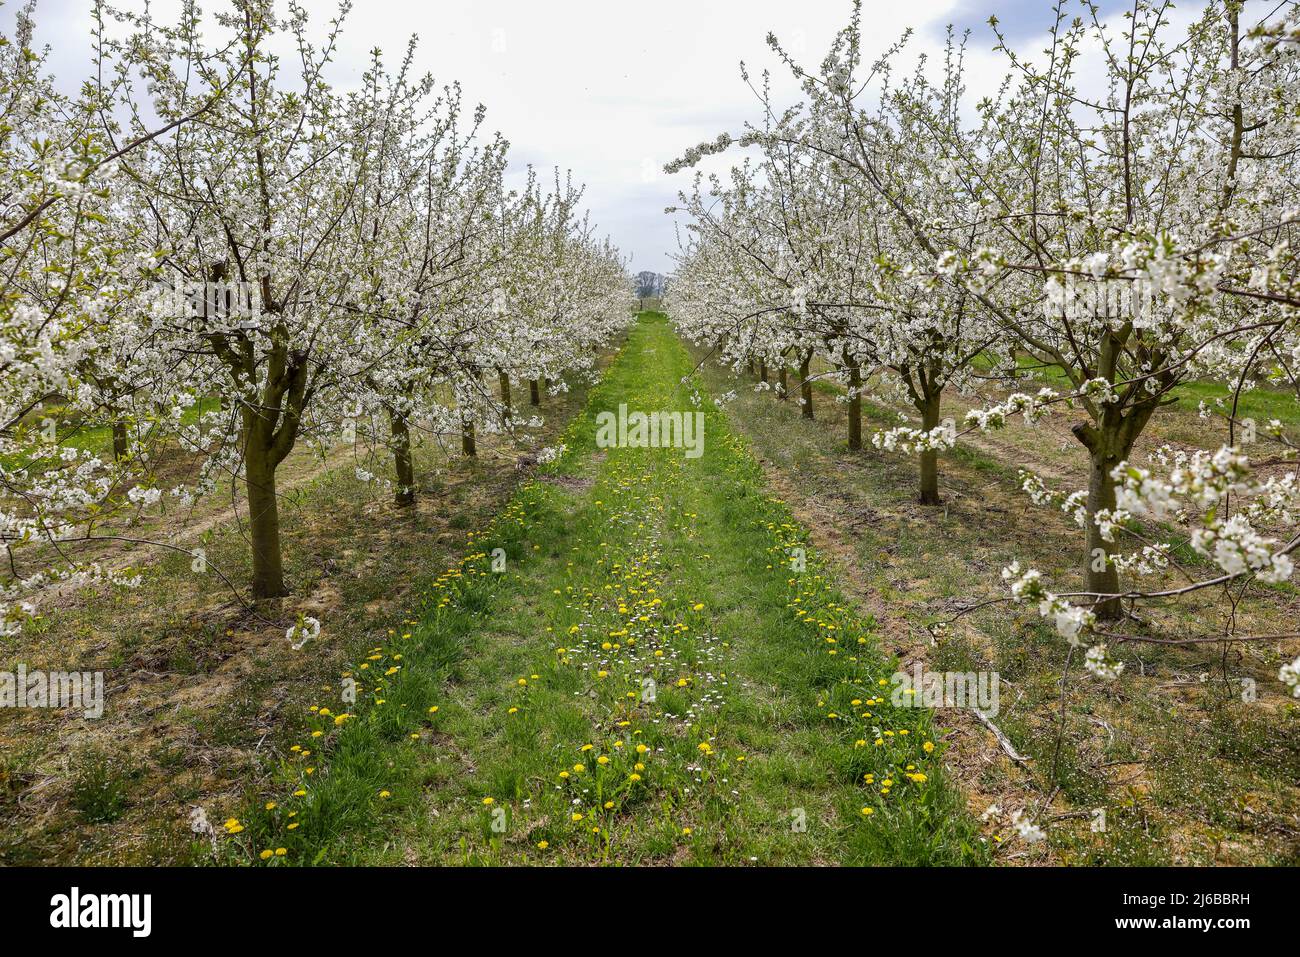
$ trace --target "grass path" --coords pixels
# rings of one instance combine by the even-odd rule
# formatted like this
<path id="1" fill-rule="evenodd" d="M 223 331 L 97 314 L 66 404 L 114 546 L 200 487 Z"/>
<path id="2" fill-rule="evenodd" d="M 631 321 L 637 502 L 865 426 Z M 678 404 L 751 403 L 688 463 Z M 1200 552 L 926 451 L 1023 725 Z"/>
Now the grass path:
<path id="1" fill-rule="evenodd" d="M 470 533 L 471 551 L 460 565 L 433 579 L 408 627 L 341 677 L 357 683 L 357 704 L 318 710 L 319 769 L 309 740 L 283 770 L 287 796 L 236 825 L 243 850 L 267 861 L 451 864 L 910 864 L 979 862 L 986 855 L 958 794 L 942 779 L 940 730 L 924 710 L 891 705 L 888 677 L 896 669 L 880 652 L 872 623 L 847 606 L 784 505 L 767 494 L 756 460 L 706 396 L 696 397 L 705 420 L 704 455 L 687 459 L 683 449 L 595 448 L 596 416 L 602 410 L 691 411 L 693 396 L 680 380 L 693 365 L 663 317 L 647 313 L 565 437 L 566 452 L 518 494 L 490 527 Z"/>

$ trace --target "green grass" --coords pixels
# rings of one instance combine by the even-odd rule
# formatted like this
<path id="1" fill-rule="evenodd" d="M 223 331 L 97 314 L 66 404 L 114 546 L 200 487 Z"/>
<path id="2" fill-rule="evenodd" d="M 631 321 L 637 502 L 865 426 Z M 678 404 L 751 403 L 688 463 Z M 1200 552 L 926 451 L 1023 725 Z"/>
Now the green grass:
<path id="1" fill-rule="evenodd" d="M 644 314 L 616 363 L 565 433 L 566 454 L 525 487 L 489 527 L 470 532 L 473 547 L 461 565 L 430 581 L 408 629 L 375 649 L 342 677 L 373 675 L 339 727 L 333 713 L 314 717 L 320 738 L 305 738 L 296 754 L 226 842 L 234 860 L 284 848 L 272 863 L 641 864 L 946 864 L 984 861 L 987 854 L 961 798 L 942 773 L 942 733 L 925 710 L 890 705 L 886 683 L 896 667 L 880 647 L 872 621 L 851 609 L 784 505 L 769 495 L 754 457 L 706 397 L 704 456 L 687 460 L 682 449 L 595 448 L 596 415 L 625 401 L 630 409 L 689 411 L 691 360 L 660 314 Z M 807 549 L 806 571 L 790 570 L 793 548 Z M 505 550 L 505 571 L 491 570 L 497 548 Z"/>
<path id="2" fill-rule="evenodd" d="M 1260 427 L 1275 418 L 1290 430 L 1300 427 L 1300 407 L 1293 390 L 1262 383 L 1255 388 L 1242 393 L 1238 402 L 1237 419 L 1253 418 Z M 1224 412 L 1230 411 L 1234 390 L 1223 383 L 1209 380 L 1194 380 L 1180 384 L 1172 393 L 1178 400 L 1176 407 L 1185 412 L 1196 412 L 1202 402 L 1213 404 L 1221 399 L 1225 403 Z M 1032 378 L 1063 392 L 1074 391 L 1071 382 L 1059 365 L 1044 366 L 1026 356 L 1017 356 L 1017 364 L 1022 371 L 1031 373 Z M 980 354 L 971 364 L 976 371 L 987 372 L 995 365 L 989 357 Z"/>
<path id="3" fill-rule="evenodd" d="M 96 750 L 89 750 L 76 756 L 73 779 L 73 805 L 87 822 L 101 824 L 114 822 L 120 817 L 128 802 L 129 780 L 134 774 L 132 769 L 124 765 L 122 757 Z"/>
<path id="4" fill-rule="evenodd" d="M 1293 391 L 1262 385 L 1252 390 L 1242 393 L 1239 399 L 1236 416 L 1239 420 L 1252 418 L 1261 429 L 1270 420 L 1276 419 L 1291 431 L 1300 426 L 1300 406 Z M 1175 390 L 1181 409 L 1195 412 L 1203 401 L 1212 405 L 1219 400 L 1223 401 L 1225 414 L 1231 410 L 1233 390 L 1221 383 L 1206 381 L 1186 382 Z"/>
<path id="5" fill-rule="evenodd" d="M 81 419 L 78 413 L 69 414 L 63 406 L 51 405 L 29 415 L 24 425 L 28 429 L 39 430 L 43 421 L 48 418 L 56 423 L 55 433 L 59 445 L 96 455 L 105 460 L 113 458 L 112 426 L 105 424 L 89 424 Z M 220 408 L 220 400 L 215 397 L 206 397 L 199 400 L 183 412 L 179 421 L 183 425 L 193 425 L 204 415 Z M 10 469 L 25 468 L 32 463 L 28 456 L 11 454 L 0 459 L 0 466 Z"/>

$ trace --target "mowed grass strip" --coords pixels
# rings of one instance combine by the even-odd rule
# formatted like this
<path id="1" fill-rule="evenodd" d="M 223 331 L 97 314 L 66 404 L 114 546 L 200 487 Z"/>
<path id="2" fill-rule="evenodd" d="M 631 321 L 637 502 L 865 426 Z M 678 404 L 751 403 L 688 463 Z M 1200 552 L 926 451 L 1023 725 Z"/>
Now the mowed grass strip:
<path id="1" fill-rule="evenodd" d="M 871 622 L 858 617 L 823 574 L 820 561 L 783 505 L 766 494 L 757 464 L 707 396 L 694 397 L 705 422 L 704 454 L 690 459 L 682 448 L 596 448 L 597 415 L 625 403 L 631 411 L 695 413 L 690 359 L 661 316 L 647 313 L 563 440 L 568 450 L 511 504 L 511 520 L 478 534 L 465 592 L 431 602 L 410 631 L 413 648 L 371 714 L 397 717 L 365 733 L 377 756 L 350 755 L 347 794 L 382 820 L 383 840 L 368 839 L 347 858 L 379 863 L 515 864 L 785 864 L 956 863 L 984 860 L 984 849 L 940 767 L 941 743 L 926 711 L 891 704 L 887 679 L 894 667 L 880 652 Z M 344 827 L 318 829 L 318 838 L 352 848 Z M 506 550 L 505 571 L 490 571 L 495 548 Z M 794 549 L 804 549 L 802 573 L 793 571 Z M 390 690 L 399 683 L 413 690 L 399 700 Z M 387 668 L 394 652 L 377 648 Z"/>

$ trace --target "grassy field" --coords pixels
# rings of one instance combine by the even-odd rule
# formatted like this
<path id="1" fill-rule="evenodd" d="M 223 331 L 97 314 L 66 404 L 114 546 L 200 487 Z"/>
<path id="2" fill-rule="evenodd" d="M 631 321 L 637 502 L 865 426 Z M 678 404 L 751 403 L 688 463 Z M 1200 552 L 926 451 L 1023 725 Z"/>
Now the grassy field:
<path id="1" fill-rule="evenodd" d="M 474 538 L 481 550 L 436 580 L 407 638 L 375 649 L 375 669 L 401 659 L 401 669 L 355 722 L 346 719 L 334 747 L 348 759 L 348 772 L 321 786 L 291 772 L 285 786 L 301 800 L 257 814 L 248 848 L 288 841 L 291 857 L 316 854 L 369 863 L 961 863 L 984 859 L 978 833 L 942 773 L 937 731 L 924 710 L 891 708 L 879 688 L 892 669 L 882 655 L 871 623 L 848 608 L 812 558 L 804 575 L 789 575 L 787 551 L 806 542 L 782 505 L 766 495 L 757 465 L 718 412 L 707 406 L 706 455 L 691 461 L 678 449 L 595 448 L 595 414 L 623 403 L 646 410 L 690 408 L 679 381 L 690 361 L 661 316 L 647 316 L 566 436 L 567 453 Z M 329 809 L 384 794 L 383 841 L 353 852 L 330 844 L 327 835 L 344 831 Z M 288 806 L 323 820 L 298 846 L 283 828 Z M 497 547 L 506 552 L 506 571 L 493 575 L 489 557 Z M 349 798 L 320 798 L 321 787 Z"/>

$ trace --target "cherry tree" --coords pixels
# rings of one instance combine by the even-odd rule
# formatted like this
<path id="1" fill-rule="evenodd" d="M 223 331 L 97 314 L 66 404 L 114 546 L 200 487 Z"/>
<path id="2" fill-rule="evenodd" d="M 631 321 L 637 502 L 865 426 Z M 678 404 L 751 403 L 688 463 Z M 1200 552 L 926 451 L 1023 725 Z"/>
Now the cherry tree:
<path id="1" fill-rule="evenodd" d="M 45 590 L 100 581 L 135 584 L 134 577 L 78 558 L 79 545 L 110 537 L 95 529 L 140 499 L 122 496 L 123 485 L 138 476 L 135 463 L 111 463 L 67 440 L 69 430 L 89 432 L 115 422 L 110 399 L 116 377 L 110 325 L 115 307 L 148 282 L 157 252 L 135 246 L 138 233 L 130 222 L 109 227 L 125 161 L 153 139 L 187 123 L 211 108 L 211 101 L 194 103 L 161 126 L 140 129 L 128 140 L 113 143 L 98 133 L 94 98 L 62 96 L 45 70 L 45 54 L 32 48 L 33 7 L 18 10 L 14 37 L 0 36 L 0 330 L 0 544 L 5 550 L 7 576 L 0 583 L 0 635 L 16 634 Z"/>
<path id="2" fill-rule="evenodd" d="M 970 362 L 998 338 L 967 291 L 935 268 L 938 235 L 944 230 L 968 230 L 973 199 L 952 182 L 923 117 L 951 129 L 960 92 L 959 69 L 950 59 L 948 83 L 932 91 L 921 72 L 901 93 L 888 88 L 888 61 L 875 64 L 869 74 L 886 78 L 878 110 L 868 116 L 852 102 L 866 86 L 856 79 L 861 60 L 857 20 L 837 40 L 817 79 L 797 68 L 808 102 L 777 115 L 765 80 L 759 94 L 765 119 L 761 126 L 748 125 L 736 143 L 761 149 L 763 162 L 734 169 L 729 189 L 712 176 L 709 195 L 701 194 L 700 177 L 684 208 L 695 220 L 687 229 L 713 234 L 713 250 L 731 253 L 730 272 L 747 276 L 742 287 L 755 292 L 753 305 L 736 321 L 730 340 L 765 356 L 794 350 L 800 362 L 804 416 L 812 417 L 809 365 L 813 355 L 822 354 L 844 386 L 849 409 L 849 448 L 861 448 L 861 400 L 866 372 L 880 372 L 880 383 L 917 411 L 921 428 L 905 426 L 876 433 L 875 446 L 920 453 L 920 501 L 939 503 L 937 452 L 953 442 L 956 429 L 941 422 L 942 393 L 948 387 L 967 388 Z M 725 281 L 701 284 L 678 281 L 674 302 L 686 307 L 687 326 L 700 315 L 719 312 L 706 295 L 726 289 Z M 731 145 L 732 137 L 725 135 L 694 149 L 669 169 L 680 169 Z M 900 205 L 928 228 L 920 229 L 894 212 Z M 687 261 L 701 254 L 701 247 L 688 250 Z M 694 279 L 695 263 L 682 273 Z M 845 112 L 858 126 L 846 127 Z"/>
<path id="3" fill-rule="evenodd" d="M 1091 460 L 1087 489 L 1063 500 L 1086 531 L 1086 589 L 1099 619 L 1120 615 L 1118 551 L 1113 546 L 1117 467 L 1127 460 L 1149 420 L 1188 378 L 1211 376 L 1247 383 L 1261 356 L 1279 353 L 1295 314 L 1285 286 L 1290 258 L 1288 184 L 1295 179 L 1294 10 L 1277 23 L 1243 31 L 1240 3 L 1212 4 L 1179 35 L 1169 27 L 1170 4 L 1140 0 L 1117 28 L 1089 4 L 1071 21 L 1058 3 L 1049 48 L 1041 58 L 1019 56 L 1001 41 L 1009 76 L 998 90 L 975 104 L 973 124 L 962 113 L 965 84 L 961 48 L 950 40 L 940 83 L 929 82 L 924 57 L 912 78 L 892 89 L 888 80 L 901 43 L 863 71 L 860 8 L 815 75 L 795 63 L 770 41 L 800 80 L 808 104 L 738 138 L 740 145 L 792 146 L 827 155 L 876 205 L 864 219 L 873 234 L 894 233 L 877 257 L 886 275 L 915 283 L 938 308 L 918 323 L 906 307 L 874 331 L 875 343 L 899 363 L 901 344 L 918 372 L 908 384 L 922 411 L 922 429 L 882 432 L 877 441 L 929 454 L 956 438 L 954 429 L 936 434 L 926 400 L 965 378 L 970 360 L 982 352 L 1010 383 L 1024 378 L 1021 363 L 1059 370 L 1071 387 L 1063 395 L 1047 387 L 969 414 L 967 428 L 993 428 L 1017 411 L 1033 422 L 1059 404 L 1082 409 L 1088 418 L 1073 429 Z M 1079 65 L 1085 60 L 1106 78 L 1081 90 Z M 730 145 L 725 136 L 688 154 L 691 161 Z M 969 338 L 934 317 L 965 323 Z"/>
<path id="4" fill-rule="evenodd" d="M 452 398 L 480 388 L 469 340 L 484 314 L 484 275 L 490 266 L 490 244 L 508 145 L 499 135 L 479 144 L 486 110 L 477 106 L 466 124 L 461 89 L 453 84 L 436 92 L 432 77 L 411 78 L 414 40 L 396 75 L 389 76 L 376 50 L 361 93 L 350 99 L 351 126 L 370 131 L 366 141 L 357 145 L 362 176 L 358 200 L 348 212 L 348 227 L 366 276 L 359 300 L 348 305 L 361 319 L 364 332 L 356 339 L 365 372 L 345 379 L 339 386 L 348 396 L 341 432 L 351 442 L 361 435 L 384 442 L 393 455 L 396 504 L 409 505 L 415 497 L 412 429 L 443 436 L 453 429 Z M 387 431 L 367 427 L 381 408 Z M 374 473 L 358 466 L 358 475 L 373 479 Z"/>
<path id="5" fill-rule="evenodd" d="M 155 138 L 122 169 L 129 186 L 121 218 L 145 225 L 140 246 L 166 250 L 156 266 L 166 281 L 139 298 L 121 333 L 132 358 L 114 373 L 129 380 L 129 394 L 147 394 L 171 439 L 203 460 L 196 482 L 170 491 L 184 500 L 211 490 L 224 473 L 246 490 L 255 598 L 284 594 L 276 471 L 297 444 L 363 440 L 386 444 L 393 453 L 397 502 L 413 500 L 412 430 L 462 434 L 465 453 L 473 454 L 476 428 L 500 426 L 501 409 L 484 388 L 482 370 L 500 364 L 502 335 L 514 344 L 521 333 L 489 318 L 501 310 L 493 271 L 512 270 L 520 248 L 497 243 L 499 218 L 516 205 L 540 209 L 536 257 L 547 279 L 539 309 L 524 317 L 533 346 L 516 360 L 535 376 L 558 376 L 564 369 L 590 363 L 590 346 L 612 328 L 608 322 L 588 323 L 576 337 L 568 323 L 582 321 L 596 290 L 563 280 L 582 260 L 586 241 L 573 227 L 580 190 L 566 183 L 563 196 L 519 200 L 502 191 L 507 143 L 481 137 L 482 107 L 467 116 L 459 89 L 414 74 L 414 41 L 394 74 L 376 51 L 357 91 L 337 92 L 326 79 L 349 5 L 314 39 L 305 8 L 291 2 L 282 20 L 269 0 L 242 0 L 207 22 L 190 2 L 175 25 L 156 23 L 148 12 L 113 14 L 129 31 L 125 38 L 103 29 L 99 37 L 100 112 L 106 136 L 130 135 L 151 115 L 170 120 L 196 102 L 216 101 L 203 124 Z M 223 398 L 220 411 L 185 415 L 211 395 Z M 356 476 L 376 480 L 376 472 L 360 461 Z M 287 43 L 294 52 L 286 63 L 276 51 Z"/>
<path id="6" fill-rule="evenodd" d="M 1056 490 L 1026 469 L 1021 482 L 1034 502 L 1063 509 L 1084 530 L 1084 590 L 1054 594 L 1034 569 L 1012 564 L 1004 573 L 1016 601 L 1032 600 L 1070 642 L 1147 640 L 1140 630 L 1106 630 L 1137 606 L 1213 587 L 1235 608 L 1251 582 L 1274 583 L 1291 577 L 1294 536 L 1295 441 L 1278 422 L 1254 423 L 1239 416 L 1240 397 L 1263 384 L 1296 388 L 1298 277 L 1294 248 L 1300 19 L 1289 4 L 1248 25 L 1241 2 L 1212 3 L 1175 26 L 1172 3 L 1137 0 L 1122 17 L 1108 18 L 1086 0 L 1072 18 L 1063 0 L 1054 7 L 1047 50 L 1025 56 L 1013 49 L 992 21 L 1007 69 L 1003 82 L 969 103 L 963 44 L 950 37 L 937 73 L 922 56 L 908 79 L 892 82 L 909 37 L 866 64 L 860 5 L 818 69 L 809 71 L 768 40 L 799 82 L 805 102 L 778 115 L 764 96 L 765 123 L 694 147 L 673 170 L 736 146 L 761 152 L 760 174 L 744 169 L 685 200 L 694 236 L 673 283 L 673 306 L 690 334 L 732 356 L 763 353 L 751 340 L 780 344 L 782 323 L 862 340 L 859 356 L 900 379 L 921 414 L 921 427 L 883 431 L 876 444 L 930 455 L 970 432 L 999 428 L 1019 414 L 1031 425 L 1061 410 L 1082 413 L 1073 430 L 1090 463 L 1085 488 Z M 1134 454 L 1152 419 L 1193 379 L 1219 380 L 1231 396 L 1202 410 L 1226 422 L 1223 447 L 1195 453 L 1158 448 L 1142 463 Z M 936 429 L 938 403 L 945 388 L 971 389 L 975 359 L 1011 393 L 968 413 L 960 428 Z M 784 262 L 813 263 L 819 243 L 835 250 L 837 267 L 864 271 L 861 293 L 822 280 L 833 273 L 784 270 Z M 1270 464 L 1289 469 L 1285 477 L 1257 475 L 1244 451 L 1265 435 L 1281 449 Z M 1119 576 L 1176 572 L 1189 580 L 1177 587 L 1123 589 Z M 1173 565 L 1172 556 L 1183 534 L 1192 550 L 1217 567 L 1209 577 Z M 855 210 L 835 227 L 832 211 L 797 201 L 801 185 L 819 200 L 851 197 Z M 1089 670 L 1103 678 L 1117 672 L 1103 644 L 1095 642 L 1084 658 Z M 842 230 L 869 250 L 864 255 L 817 237 Z M 858 314 L 837 329 L 816 329 L 848 304 Z M 1046 369 L 1061 381 L 1020 390 Z M 1228 640 L 1286 637 L 1239 635 L 1227 615 Z M 1172 516 L 1180 529 L 1170 541 L 1160 529 Z M 798 210 L 796 230 L 780 220 L 787 210 Z M 1211 633 L 1167 640 L 1225 640 Z"/>

